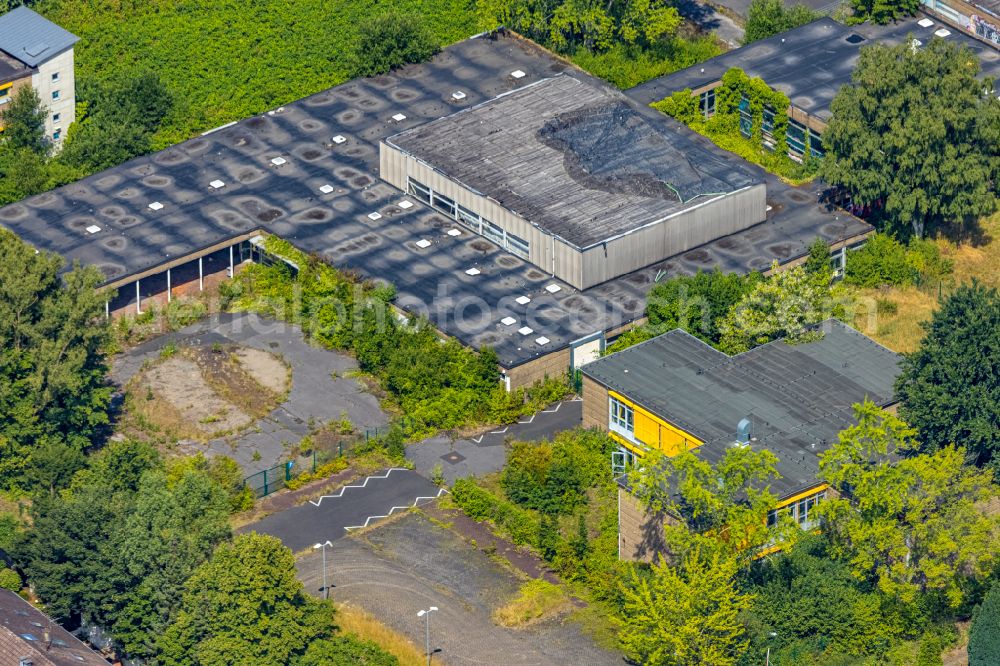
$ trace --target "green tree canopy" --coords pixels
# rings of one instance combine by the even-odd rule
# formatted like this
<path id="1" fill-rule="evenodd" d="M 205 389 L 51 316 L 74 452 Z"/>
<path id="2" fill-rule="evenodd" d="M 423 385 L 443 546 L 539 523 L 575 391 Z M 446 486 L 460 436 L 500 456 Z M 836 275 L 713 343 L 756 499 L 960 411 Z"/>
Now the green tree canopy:
<path id="1" fill-rule="evenodd" d="M 743 43 L 747 44 L 780 33 L 787 31 L 818 19 L 820 15 L 813 11 L 804 4 L 796 4 L 786 8 L 783 0 L 752 0 L 748 8 Z"/>
<path id="2" fill-rule="evenodd" d="M 976 610 L 973 616 L 969 636 L 968 652 L 969 666 L 993 666 L 1000 663 L 1000 584 L 995 583 L 990 589 L 982 603 Z"/>
<path id="3" fill-rule="evenodd" d="M 856 18 L 863 21 L 868 20 L 882 25 L 917 13 L 920 5 L 920 0 L 850 0 Z"/>
<path id="4" fill-rule="evenodd" d="M 919 431 L 920 446 L 925 451 L 934 451 L 951 444 L 961 445 L 980 466 L 997 460 L 1000 449 L 1000 293 L 975 282 L 959 288 L 944 300 L 925 327 L 925 336 L 918 350 L 904 357 L 901 373 L 897 380 L 896 393 L 902 403 L 899 413 Z"/>
<path id="5" fill-rule="evenodd" d="M 372 17 L 358 26 L 359 40 L 355 49 L 352 65 L 354 76 L 372 76 L 390 71 L 395 68 L 406 64 L 422 62 L 428 59 L 439 51 L 439 45 L 417 15 L 392 12 Z"/>
<path id="6" fill-rule="evenodd" d="M 709 272 L 699 272 L 692 276 L 680 276 L 655 285 L 650 291 L 646 311 L 650 328 L 659 333 L 679 327 L 711 344 L 717 344 L 720 336 L 719 325 L 733 307 L 756 287 L 763 279 L 760 273 L 754 272 L 747 275 L 727 274 L 716 269 Z"/>
<path id="7" fill-rule="evenodd" d="M 883 593 L 911 606 L 956 608 L 963 602 L 968 585 L 985 580 L 1000 555 L 1000 517 L 985 514 L 979 506 L 996 493 L 991 473 L 964 465 L 965 451 L 949 446 L 929 454 L 911 454 L 918 448 L 915 429 L 868 401 L 855 407 L 857 423 L 841 432 L 836 443 L 820 457 L 820 477 L 842 494 L 818 505 L 831 541 L 833 554 L 846 560 L 857 578 L 876 586 Z"/>
<path id="8" fill-rule="evenodd" d="M 818 236 L 809 247 L 807 258 L 803 266 L 806 273 L 812 275 L 823 275 L 824 277 L 831 274 L 830 263 L 831 256 L 830 248 L 826 240 Z"/>
<path id="9" fill-rule="evenodd" d="M 310 643 L 335 637 L 333 604 L 308 598 L 296 577 L 294 556 L 274 537 L 252 533 L 238 536 L 232 543 L 219 546 L 209 561 L 198 568 L 186 583 L 180 610 L 175 621 L 161 637 L 162 663 L 168 666 L 220 666 L 232 664 L 255 664 L 261 666 L 281 666 L 292 663 L 306 653 Z"/>
<path id="10" fill-rule="evenodd" d="M 874 45 L 863 48 L 850 85 L 842 87 L 832 103 L 833 117 L 823 135 L 826 152 L 821 174 L 828 182 L 846 187 L 856 202 L 876 207 L 892 231 L 911 232 L 918 236 L 944 225 L 964 224 L 994 210 L 996 203 L 996 180 L 1000 170 L 1000 144 L 997 140 L 1000 106 L 994 96 L 982 94 L 988 85 L 978 77 L 978 59 L 968 48 L 936 38 L 918 49 L 906 43 L 895 46 Z"/>
<path id="11" fill-rule="evenodd" d="M 51 146 L 44 129 L 47 111 L 34 88 L 28 85 L 19 87 L 0 113 L 4 125 L 3 142 L 4 149 L 15 152 L 22 149 L 26 149 L 40 156 L 47 155 Z"/>
<path id="12" fill-rule="evenodd" d="M 743 296 L 719 324 L 720 337 L 719 346 L 721 350 L 731 354 L 741 353 L 761 344 L 780 338 L 793 342 L 810 340 L 819 334 L 808 328 L 838 313 L 838 309 L 832 299 L 829 284 L 833 273 L 809 274 L 802 265 L 780 271 L 776 260 L 772 266 L 772 276 L 756 284 L 753 290 Z"/>
<path id="13" fill-rule="evenodd" d="M 738 569 L 734 561 L 715 558 L 704 559 L 695 552 L 685 557 L 680 567 L 671 566 L 661 559 L 646 577 L 631 569 L 631 581 L 623 587 L 622 628 L 619 638 L 628 657 L 648 666 L 733 666 L 749 643 L 744 637 L 745 631 L 740 615 L 749 607 L 752 597 L 738 591 L 733 583 Z"/>
<path id="14" fill-rule="evenodd" d="M 32 463 L 33 455 L 45 456 L 43 445 L 58 441 L 79 452 L 93 442 L 101 427 L 108 423 L 108 407 L 112 390 L 105 382 L 107 367 L 102 348 L 109 332 L 104 313 L 106 296 L 97 292 L 96 287 L 104 279 L 95 268 L 79 268 L 60 276 L 62 260 L 54 254 L 36 251 L 7 231 L 0 230 L 0 478 L 7 488 L 22 485 L 25 481 L 20 472 Z"/>

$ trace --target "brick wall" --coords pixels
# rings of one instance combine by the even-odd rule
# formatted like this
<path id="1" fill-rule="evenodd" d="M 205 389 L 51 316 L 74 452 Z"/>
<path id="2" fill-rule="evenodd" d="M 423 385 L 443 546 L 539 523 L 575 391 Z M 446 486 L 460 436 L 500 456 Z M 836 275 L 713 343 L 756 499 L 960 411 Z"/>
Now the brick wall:
<path id="1" fill-rule="evenodd" d="M 542 381 L 545 377 L 556 378 L 563 378 L 567 377 L 570 361 L 570 349 L 566 348 L 546 355 L 505 371 L 510 380 L 510 389 L 514 390 L 518 388 L 531 386 L 535 381 Z"/>
<path id="2" fill-rule="evenodd" d="M 618 490 L 619 512 L 619 549 L 620 559 L 624 561 L 634 561 L 653 562 L 656 554 L 667 552 L 664 540 L 664 526 L 667 521 L 675 522 L 674 518 L 664 513 L 654 514 L 649 512 L 636 497 L 620 486 Z"/>

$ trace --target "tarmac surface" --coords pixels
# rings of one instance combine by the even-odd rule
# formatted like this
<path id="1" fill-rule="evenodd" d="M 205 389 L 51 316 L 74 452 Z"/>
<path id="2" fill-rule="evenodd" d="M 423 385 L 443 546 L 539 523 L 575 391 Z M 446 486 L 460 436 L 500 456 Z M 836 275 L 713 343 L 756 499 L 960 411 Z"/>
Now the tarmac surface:
<path id="1" fill-rule="evenodd" d="M 157 358 L 165 345 L 204 346 L 216 343 L 249 346 L 280 355 L 292 368 L 292 387 L 286 401 L 257 423 L 257 427 L 243 433 L 202 444 L 187 442 L 183 445 L 190 448 L 203 448 L 208 452 L 234 458 L 248 474 L 271 467 L 289 457 L 287 447 L 298 443 L 310 430 L 310 422 L 320 424 L 341 418 L 345 413 L 357 430 L 382 427 L 388 423 L 388 418 L 381 408 L 376 397 L 366 392 L 362 384 L 344 374 L 357 368 L 356 361 L 349 356 L 314 346 L 305 341 L 299 327 L 246 313 L 232 314 L 223 313 L 208 317 L 190 326 L 156 338 L 129 350 L 113 359 L 111 378 L 120 387 L 124 387 L 146 362 Z"/>

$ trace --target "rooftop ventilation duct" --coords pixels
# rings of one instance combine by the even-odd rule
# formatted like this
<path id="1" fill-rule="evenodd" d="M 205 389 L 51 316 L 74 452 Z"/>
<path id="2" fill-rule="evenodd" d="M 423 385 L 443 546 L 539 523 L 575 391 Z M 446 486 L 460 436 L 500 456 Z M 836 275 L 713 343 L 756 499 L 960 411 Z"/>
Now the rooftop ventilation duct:
<path id="1" fill-rule="evenodd" d="M 743 418 L 737 425 L 735 445 L 740 446 L 749 446 L 752 435 L 752 422 L 747 418 Z"/>

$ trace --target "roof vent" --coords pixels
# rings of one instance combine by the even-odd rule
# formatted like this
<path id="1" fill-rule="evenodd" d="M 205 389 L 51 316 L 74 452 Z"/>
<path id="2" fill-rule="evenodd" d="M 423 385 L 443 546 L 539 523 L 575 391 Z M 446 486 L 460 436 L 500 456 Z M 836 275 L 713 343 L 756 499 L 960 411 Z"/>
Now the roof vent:
<path id="1" fill-rule="evenodd" d="M 526 305 L 531 302 L 530 298 L 526 296 L 520 296 L 515 299 L 518 304 L 522 305 Z"/>
<path id="2" fill-rule="evenodd" d="M 287 163 L 287 162 L 284 158 L 279 156 L 279 157 L 272 158 L 270 161 L 274 166 L 281 166 Z"/>
<path id="3" fill-rule="evenodd" d="M 941 38 L 944 38 L 950 35 L 951 33 L 950 31 L 944 28 L 942 28 L 934 32 L 934 35 Z"/>
<path id="4" fill-rule="evenodd" d="M 520 79 L 526 76 L 526 73 L 523 71 L 518 69 L 511 72 L 511 76 L 515 79 Z"/>
<path id="5" fill-rule="evenodd" d="M 367 215 L 369 219 L 374 221 L 382 218 L 381 214 L 377 212 L 373 212 Z"/>
<path id="6" fill-rule="evenodd" d="M 337 135 L 332 137 L 332 139 L 331 139 L 333 143 L 338 145 L 343 143 L 346 142 L 346 138 L 341 135 Z"/>
<path id="7" fill-rule="evenodd" d="M 924 18 L 916 23 L 921 27 L 925 28 L 929 28 L 934 25 L 934 21 L 928 18 Z"/>
<path id="8" fill-rule="evenodd" d="M 466 274 L 470 276 L 476 276 L 480 274 L 481 273 L 479 269 L 475 268 L 470 268 L 465 271 Z"/>
<path id="9" fill-rule="evenodd" d="M 221 180 L 216 179 L 218 180 L 215 180 L 211 181 L 209 185 L 214 189 L 219 189 L 223 187 L 224 187 L 225 183 Z"/>
<path id="10" fill-rule="evenodd" d="M 506 316 L 499 321 L 505 326 L 509 326 L 514 324 L 518 321 L 514 318 L 509 316 Z"/>
<path id="11" fill-rule="evenodd" d="M 561 287 L 556 284 L 551 284 L 547 286 L 546 285 L 545 290 L 551 294 L 554 294 L 561 291 Z"/>
<path id="12" fill-rule="evenodd" d="M 748 418 L 744 418 L 738 423 L 737 427 L 735 444 L 738 446 L 747 446 L 750 444 L 752 433 L 752 423 Z"/>
<path id="13" fill-rule="evenodd" d="M 153 203 L 148 204 L 148 208 L 155 211 L 161 210 L 164 207 L 163 204 L 157 201 L 151 202 Z"/>
<path id="14" fill-rule="evenodd" d="M 97 233 L 101 231 L 101 227 L 100 227 L 96 225 L 91 225 L 87 227 L 86 226 L 86 231 L 91 234 L 93 234 Z"/>
<path id="15" fill-rule="evenodd" d="M 523 336 L 527 336 L 533 333 L 533 329 L 527 326 L 524 326 L 520 328 L 519 327 L 518 332 Z"/>
<path id="16" fill-rule="evenodd" d="M 543 346 L 549 343 L 550 341 L 546 336 L 541 336 L 537 338 L 536 337 L 535 341 L 538 345 Z"/>
<path id="17" fill-rule="evenodd" d="M 49 45 L 43 42 L 41 42 L 25 48 L 25 53 L 30 56 L 35 57 L 39 56 L 50 48 Z"/>
<path id="18" fill-rule="evenodd" d="M 460 101 L 466 98 L 468 96 L 464 92 L 459 90 L 452 93 L 452 98 L 457 101 Z"/>
<path id="19" fill-rule="evenodd" d="M 402 113 L 397 113 L 392 116 L 392 120 L 397 121 L 395 122 L 400 122 L 406 119 L 406 115 Z"/>
<path id="20" fill-rule="evenodd" d="M 846 37 L 844 40 L 851 44 L 857 44 L 861 43 L 865 41 L 865 37 L 862 36 L 856 33 L 852 33 Z"/>
<path id="21" fill-rule="evenodd" d="M 425 239 L 421 239 L 415 242 L 416 246 L 422 249 L 425 249 L 431 246 L 431 241 Z"/>
<path id="22" fill-rule="evenodd" d="M 319 191 L 324 194 L 329 194 L 333 192 L 334 191 L 334 187 L 328 184 L 325 184 L 319 187 Z"/>
<path id="23" fill-rule="evenodd" d="M 456 228 L 452 228 L 447 231 L 447 235 L 451 237 L 457 237 L 461 235 L 461 231 Z"/>
<path id="24" fill-rule="evenodd" d="M 410 208 L 414 205 L 412 201 L 406 200 L 402 200 L 397 204 L 400 209 L 406 210 Z"/>

